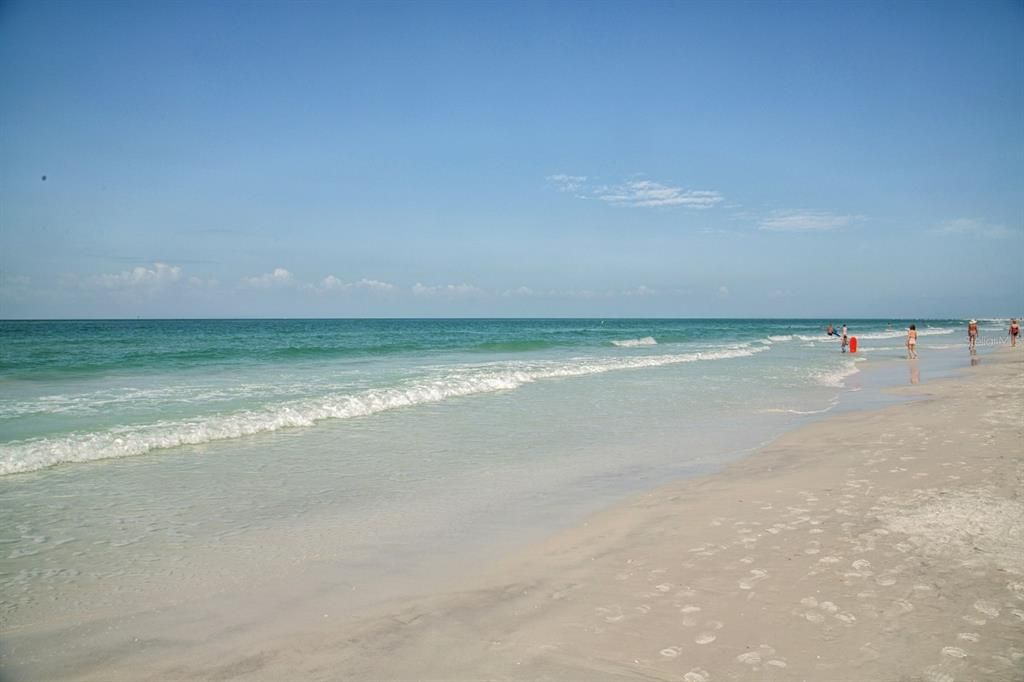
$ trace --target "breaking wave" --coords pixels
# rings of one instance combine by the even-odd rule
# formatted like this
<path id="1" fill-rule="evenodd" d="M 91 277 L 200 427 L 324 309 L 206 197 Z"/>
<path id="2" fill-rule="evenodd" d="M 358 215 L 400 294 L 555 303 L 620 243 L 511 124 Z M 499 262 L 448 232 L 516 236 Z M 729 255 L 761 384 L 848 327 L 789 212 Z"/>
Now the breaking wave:
<path id="1" fill-rule="evenodd" d="M 724 360 L 751 356 L 768 348 L 737 346 L 713 351 L 626 358 L 579 359 L 568 362 L 464 366 L 432 379 L 421 379 L 396 386 L 285 401 L 261 408 L 196 418 L 160 421 L 148 424 L 116 427 L 104 431 L 13 441 L 0 448 L 0 476 L 28 472 L 61 464 L 140 455 L 151 451 L 239 438 L 293 427 L 309 427 L 326 420 L 362 417 L 385 411 L 475 395 L 511 390 L 536 381 L 592 375 L 613 371 L 648 368 L 683 363 Z"/>

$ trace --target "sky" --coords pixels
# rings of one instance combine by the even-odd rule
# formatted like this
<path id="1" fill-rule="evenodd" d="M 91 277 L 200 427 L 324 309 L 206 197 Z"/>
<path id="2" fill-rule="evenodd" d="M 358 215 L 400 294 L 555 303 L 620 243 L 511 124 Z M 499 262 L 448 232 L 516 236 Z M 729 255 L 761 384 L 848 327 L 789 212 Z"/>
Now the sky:
<path id="1" fill-rule="evenodd" d="M 1024 315 L 1024 1 L 961 2 L 71 2 L 0 1 L 0 318 L 243 317 L 984 317 Z"/>

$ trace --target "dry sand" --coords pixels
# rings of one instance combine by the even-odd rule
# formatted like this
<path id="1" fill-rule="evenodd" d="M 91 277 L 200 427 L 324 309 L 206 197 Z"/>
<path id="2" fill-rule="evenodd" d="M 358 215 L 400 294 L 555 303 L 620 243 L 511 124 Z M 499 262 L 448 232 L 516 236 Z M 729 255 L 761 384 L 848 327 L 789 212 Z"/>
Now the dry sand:
<path id="1" fill-rule="evenodd" d="M 990 354 L 959 378 L 905 389 L 924 399 L 872 412 L 845 414 L 793 432 L 719 474 L 670 485 L 608 510 L 448 592 L 392 606 L 379 615 L 333 629 L 230 648 L 213 657 L 124 660 L 113 665 L 128 679 L 358 680 L 676 680 L 691 682 L 731 680 L 925 680 L 1024 680 L 1024 353 L 1007 351 Z"/>

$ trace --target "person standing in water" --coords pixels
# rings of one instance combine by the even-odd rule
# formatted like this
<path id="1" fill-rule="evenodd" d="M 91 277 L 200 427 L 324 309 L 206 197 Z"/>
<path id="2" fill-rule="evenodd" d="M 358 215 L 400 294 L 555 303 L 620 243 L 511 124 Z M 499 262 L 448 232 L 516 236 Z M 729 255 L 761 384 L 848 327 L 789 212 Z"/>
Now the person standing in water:
<path id="1" fill-rule="evenodd" d="M 976 352 L 976 344 L 978 333 L 978 329 L 977 320 L 971 319 L 968 324 L 968 330 L 969 350 L 972 354 Z"/>
<path id="2" fill-rule="evenodd" d="M 1009 333 L 1011 341 L 1011 347 L 1016 347 L 1017 338 L 1020 332 L 1020 328 L 1017 320 L 1012 318 L 1009 329 Z"/>
<path id="3" fill-rule="evenodd" d="M 842 327 L 841 338 L 841 352 L 846 353 L 849 341 L 848 334 L 847 325 L 843 323 Z"/>
<path id="4" fill-rule="evenodd" d="M 916 347 L 917 341 L 917 332 L 915 324 L 911 324 L 908 330 L 906 343 L 908 352 L 908 359 L 916 359 L 917 357 Z"/>

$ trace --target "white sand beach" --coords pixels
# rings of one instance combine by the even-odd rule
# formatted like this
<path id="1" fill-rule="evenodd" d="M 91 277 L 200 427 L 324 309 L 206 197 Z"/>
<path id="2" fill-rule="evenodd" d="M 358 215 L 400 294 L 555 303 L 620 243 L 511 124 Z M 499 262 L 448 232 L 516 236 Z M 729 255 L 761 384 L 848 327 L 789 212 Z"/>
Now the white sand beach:
<path id="1" fill-rule="evenodd" d="M 855 413 L 821 422 L 784 437 L 724 473 L 663 488 L 601 514 L 488 576 L 479 586 L 416 603 L 343 633 L 333 633 L 296 651 L 281 650 L 262 659 L 268 680 L 285 672 L 311 679 L 494 679 L 539 680 L 654 679 L 706 682 L 717 680 L 1022 680 L 1024 673 L 1024 363 L 1019 353 L 996 353 L 960 377 L 908 391 L 923 399 L 870 413 Z"/>
<path id="2" fill-rule="evenodd" d="M 816 423 L 786 435 L 720 473 L 680 482 L 640 495 L 487 570 L 471 567 L 447 590 L 388 606 L 359 620 L 296 624 L 283 612 L 281 622 L 189 641 L 189 624 L 179 624 L 175 636 L 134 646 L 76 652 L 77 671 L 62 670 L 62 678 L 97 680 L 682 680 L 689 682 L 728 680 L 923 680 L 1024 680 L 1024 355 L 1005 349 L 991 354 L 956 378 L 898 390 L 917 399 L 873 412 L 850 413 Z"/>

